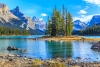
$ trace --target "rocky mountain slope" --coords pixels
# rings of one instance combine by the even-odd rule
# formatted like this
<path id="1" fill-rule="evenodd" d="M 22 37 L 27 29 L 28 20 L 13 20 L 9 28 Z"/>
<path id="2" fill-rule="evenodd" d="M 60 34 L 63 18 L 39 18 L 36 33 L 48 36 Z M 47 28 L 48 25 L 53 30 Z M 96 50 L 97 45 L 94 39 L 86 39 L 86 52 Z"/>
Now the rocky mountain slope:
<path id="1" fill-rule="evenodd" d="M 17 28 L 23 30 L 29 30 L 31 34 L 38 34 L 36 35 L 40 34 L 44 34 L 45 33 L 39 30 L 35 29 L 35 25 L 33 20 L 32 19 L 21 12 L 20 11 L 19 7 L 18 6 L 12 10 L 9 11 L 8 7 L 6 7 L 8 6 L 2 3 L 0 3 L 0 26 L 2 26 L 12 28 Z"/>
<path id="2" fill-rule="evenodd" d="M 89 26 L 93 26 L 94 24 L 99 25 L 100 23 L 100 15 L 94 15 L 89 23 Z"/>
<path id="3" fill-rule="evenodd" d="M 80 30 L 85 28 L 89 26 L 98 25 L 100 25 L 100 15 L 94 15 L 91 19 L 86 25 L 85 22 L 83 22 L 79 20 L 74 21 L 74 25 L 73 30 Z"/>
<path id="4" fill-rule="evenodd" d="M 26 27 L 26 23 L 24 22 L 14 15 L 9 11 L 7 6 L 4 4 L 0 3 L 0 26 L 4 26 L 12 28 L 14 27 L 15 28 L 25 29 Z"/>
<path id="5" fill-rule="evenodd" d="M 35 29 L 33 20 L 29 17 L 28 17 L 24 14 L 21 12 L 20 11 L 19 7 L 18 6 L 12 10 L 9 11 L 14 14 L 16 16 L 21 20 L 27 24 L 26 30 L 34 29 L 33 30 Z"/>

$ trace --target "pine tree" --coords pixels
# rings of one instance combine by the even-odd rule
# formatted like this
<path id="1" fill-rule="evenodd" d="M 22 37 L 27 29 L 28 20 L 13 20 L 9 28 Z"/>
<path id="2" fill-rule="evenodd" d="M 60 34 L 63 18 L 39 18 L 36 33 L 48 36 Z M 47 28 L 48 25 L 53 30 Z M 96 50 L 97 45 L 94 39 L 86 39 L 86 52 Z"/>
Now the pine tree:
<path id="1" fill-rule="evenodd" d="M 67 9 L 65 12 L 65 8 L 63 4 L 62 8 L 62 12 L 61 12 L 56 9 L 56 5 L 55 8 L 53 10 L 51 18 L 48 19 L 48 22 L 46 34 L 48 34 L 52 36 L 57 36 L 61 35 L 66 36 L 64 35 L 70 36 L 72 32 L 73 27 L 72 18 L 71 14 L 68 12 L 67 13 Z"/>
<path id="2" fill-rule="evenodd" d="M 46 35 L 50 35 L 51 36 L 52 29 L 51 24 L 52 26 L 52 23 L 49 17 L 48 18 L 48 23 L 47 28 Z"/>
<path id="3" fill-rule="evenodd" d="M 55 7 L 52 14 L 52 23 L 51 28 L 52 26 L 51 36 L 56 36 L 56 30 L 57 32 L 56 25 L 56 21 L 57 23 L 56 18 L 56 7 Z"/>
<path id="4" fill-rule="evenodd" d="M 62 28 L 61 30 L 62 32 L 63 37 L 65 34 L 65 8 L 63 4 L 62 9 L 62 15 L 61 20 L 62 24 L 61 22 L 62 27 L 61 25 Z"/>
<path id="5" fill-rule="evenodd" d="M 69 37 L 72 33 L 73 27 L 73 21 L 72 23 L 73 20 L 71 15 L 68 11 L 68 29 L 67 33 L 68 31 L 68 35 Z"/>
<path id="6" fill-rule="evenodd" d="M 55 26 L 57 26 L 57 30 L 56 35 L 60 35 L 61 26 L 60 25 L 61 21 L 60 23 L 61 19 L 61 15 L 59 11 L 56 11 L 56 21 L 57 25 Z"/>
<path id="7" fill-rule="evenodd" d="M 65 23 L 66 21 L 65 28 L 65 33 L 67 37 L 68 33 L 68 17 L 67 8 L 66 10 L 66 16 L 65 21 L 66 19 Z"/>

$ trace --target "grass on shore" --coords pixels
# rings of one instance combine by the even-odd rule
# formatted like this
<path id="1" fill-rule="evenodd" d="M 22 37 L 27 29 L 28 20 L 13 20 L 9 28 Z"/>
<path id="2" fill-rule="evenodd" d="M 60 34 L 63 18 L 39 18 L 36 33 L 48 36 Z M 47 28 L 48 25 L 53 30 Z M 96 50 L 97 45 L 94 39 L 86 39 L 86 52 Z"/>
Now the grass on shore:
<path id="1" fill-rule="evenodd" d="M 38 59 L 34 59 L 33 62 L 33 66 L 36 67 L 42 66 L 45 67 L 65 67 L 67 66 L 63 63 L 59 61 L 42 61 Z"/>
<path id="2" fill-rule="evenodd" d="M 80 36 L 52 36 L 54 37 L 50 36 L 44 36 L 39 38 L 42 38 L 40 39 L 49 40 L 60 40 L 71 41 L 75 40 L 76 41 L 100 41 L 100 38 L 84 38 Z"/>

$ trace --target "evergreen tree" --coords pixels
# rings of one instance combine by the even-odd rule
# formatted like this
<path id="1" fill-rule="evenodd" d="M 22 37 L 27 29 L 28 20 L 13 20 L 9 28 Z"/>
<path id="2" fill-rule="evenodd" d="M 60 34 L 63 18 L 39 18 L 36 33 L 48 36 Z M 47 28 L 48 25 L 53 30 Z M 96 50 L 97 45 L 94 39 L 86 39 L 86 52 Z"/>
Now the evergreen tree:
<path id="1" fill-rule="evenodd" d="M 30 34 L 29 31 L 25 30 L 13 29 L 12 29 L 5 27 L 1 27 L 0 25 L 0 35 L 29 35 Z"/>
<path id="2" fill-rule="evenodd" d="M 65 28 L 65 33 L 67 37 L 68 34 L 68 17 L 67 8 L 66 10 L 66 19 L 65 23 L 66 21 Z"/>
<path id="3" fill-rule="evenodd" d="M 57 29 L 56 35 L 60 35 L 61 25 L 60 26 L 61 20 L 61 15 L 59 11 L 56 11 L 56 21 L 57 25 L 56 23 Z"/>
<path id="4" fill-rule="evenodd" d="M 62 8 L 62 12 L 61 23 L 62 27 L 61 25 L 62 28 L 61 29 L 63 37 L 65 34 L 65 8 L 63 4 Z"/>
<path id="5" fill-rule="evenodd" d="M 49 17 L 48 18 L 48 23 L 46 33 L 46 35 L 50 35 L 51 36 L 52 29 L 51 24 L 52 26 L 52 23 Z"/>
<path id="6" fill-rule="evenodd" d="M 52 14 L 52 23 L 51 28 L 52 26 L 51 36 L 56 36 L 56 30 L 57 32 L 56 25 L 57 21 L 56 20 L 57 16 L 56 15 L 56 7 L 55 7 Z"/>
<path id="7" fill-rule="evenodd" d="M 72 18 L 71 14 L 68 12 L 67 14 L 67 9 L 65 12 L 65 8 L 63 4 L 62 11 L 63 12 L 61 12 L 56 9 L 56 5 L 55 8 L 54 8 L 52 13 L 51 20 L 49 17 L 48 22 L 48 23 L 47 27 L 48 25 L 46 33 L 48 36 L 48 34 L 52 36 L 57 36 L 61 35 L 66 36 L 64 35 L 70 36 L 72 32 L 73 27 Z"/>
<path id="8" fill-rule="evenodd" d="M 100 35 L 100 25 L 93 24 L 95 25 L 93 26 L 85 28 L 87 29 L 82 30 L 81 29 L 79 34 L 82 35 Z"/>
<path id="9" fill-rule="evenodd" d="M 73 27 L 73 21 L 72 23 L 73 20 L 71 15 L 68 11 L 68 28 L 67 26 L 68 30 L 67 33 L 68 31 L 68 35 L 69 37 L 72 33 Z"/>

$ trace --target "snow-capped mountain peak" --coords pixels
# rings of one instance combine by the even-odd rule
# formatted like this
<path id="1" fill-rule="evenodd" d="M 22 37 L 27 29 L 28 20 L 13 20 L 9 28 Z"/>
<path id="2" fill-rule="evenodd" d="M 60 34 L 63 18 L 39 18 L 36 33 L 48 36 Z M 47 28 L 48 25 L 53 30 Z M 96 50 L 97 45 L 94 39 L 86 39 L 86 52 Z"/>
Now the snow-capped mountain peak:
<path id="1" fill-rule="evenodd" d="M 95 24 L 100 24 L 100 15 L 94 15 L 89 23 L 89 26 L 93 26 Z"/>
<path id="2" fill-rule="evenodd" d="M 46 24 L 43 19 L 39 19 L 34 16 L 33 19 L 33 20 L 35 24 L 35 29 L 42 30 L 40 31 L 45 31 L 46 29 Z"/>
<path id="3" fill-rule="evenodd" d="M 80 30 L 86 28 L 87 26 L 85 23 L 79 20 L 75 20 L 77 21 L 74 21 L 73 30 Z"/>

